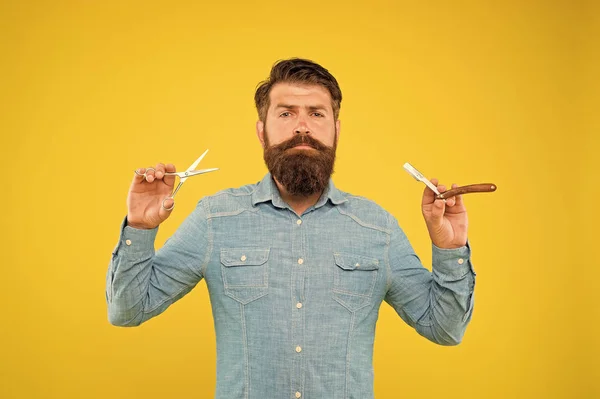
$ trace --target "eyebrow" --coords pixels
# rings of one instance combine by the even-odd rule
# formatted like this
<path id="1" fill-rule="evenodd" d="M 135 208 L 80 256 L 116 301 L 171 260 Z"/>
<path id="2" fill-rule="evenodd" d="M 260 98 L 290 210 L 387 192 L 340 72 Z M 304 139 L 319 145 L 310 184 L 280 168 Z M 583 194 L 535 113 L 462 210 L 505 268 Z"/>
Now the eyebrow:
<path id="1" fill-rule="evenodd" d="M 319 110 L 323 111 L 327 111 L 326 107 L 322 105 L 312 105 L 303 107 L 311 111 Z M 277 104 L 276 109 L 282 108 L 287 109 L 295 109 L 300 108 L 297 106 L 288 104 L 281 103 Z"/>

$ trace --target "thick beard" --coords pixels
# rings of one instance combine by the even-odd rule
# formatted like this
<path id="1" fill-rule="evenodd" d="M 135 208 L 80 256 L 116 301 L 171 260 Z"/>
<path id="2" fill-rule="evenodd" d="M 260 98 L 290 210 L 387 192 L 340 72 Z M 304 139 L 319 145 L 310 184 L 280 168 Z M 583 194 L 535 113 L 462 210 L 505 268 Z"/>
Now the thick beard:
<path id="1" fill-rule="evenodd" d="M 337 136 L 332 147 L 326 145 L 306 134 L 296 134 L 290 139 L 279 144 L 270 146 L 268 142 L 268 135 L 265 129 L 265 140 L 264 159 L 267 167 L 272 176 L 281 184 L 290 195 L 306 197 L 321 192 L 327 187 L 330 178 L 334 171 L 334 167 L 337 142 Z M 292 149 L 296 146 L 302 144 L 307 145 L 315 149 Z"/>

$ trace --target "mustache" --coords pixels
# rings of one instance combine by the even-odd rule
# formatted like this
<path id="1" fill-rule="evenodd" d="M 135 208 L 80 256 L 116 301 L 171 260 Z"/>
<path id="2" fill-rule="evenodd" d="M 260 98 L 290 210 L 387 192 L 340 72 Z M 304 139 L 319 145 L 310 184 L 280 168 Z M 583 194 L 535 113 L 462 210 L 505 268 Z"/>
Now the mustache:
<path id="1" fill-rule="evenodd" d="M 306 145 L 311 147 L 317 150 L 323 151 L 331 148 L 318 140 L 306 134 L 297 134 L 290 139 L 279 144 L 272 147 L 274 147 L 281 151 L 285 151 L 299 145 Z"/>

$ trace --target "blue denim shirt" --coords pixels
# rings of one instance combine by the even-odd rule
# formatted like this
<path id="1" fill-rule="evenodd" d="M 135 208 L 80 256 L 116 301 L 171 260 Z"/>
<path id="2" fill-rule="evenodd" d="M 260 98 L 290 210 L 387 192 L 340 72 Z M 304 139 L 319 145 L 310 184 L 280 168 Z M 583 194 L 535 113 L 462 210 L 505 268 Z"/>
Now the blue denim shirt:
<path id="1" fill-rule="evenodd" d="M 429 340 L 442 345 L 455 345 L 460 342 L 472 315 L 475 274 L 471 264 L 469 246 L 450 250 L 433 247 L 433 273 L 424 268 L 394 217 L 370 200 L 340 191 L 331 182 L 317 203 L 299 216 L 283 201 L 271 176 L 267 174 L 260 183 L 226 190 L 200 200 L 196 208 L 158 251 L 153 250 L 157 230 L 138 230 L 123 224 L 119 241 L 113 253 L 107 274 L 106 293 L 109 323 L 120 326 L 136 326 L 159 314 L 185 295 L 203 278 L 207 282 L 216 330 L 217 362 L 216 399 L 255 399 L 286 398 L 325 399 L 349 398 L 364 399 L 373 397 L 373 373 L 372 360 L 375 326 L 382 300 L 390 304 L 404 321 Z"/>

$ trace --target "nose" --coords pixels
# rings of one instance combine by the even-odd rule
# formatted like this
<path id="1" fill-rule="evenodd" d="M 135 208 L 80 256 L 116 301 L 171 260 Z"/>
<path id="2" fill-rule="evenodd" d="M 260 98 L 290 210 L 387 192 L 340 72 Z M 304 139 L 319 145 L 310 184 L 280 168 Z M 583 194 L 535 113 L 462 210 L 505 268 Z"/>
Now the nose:
<path id="1" fill-rule="evenodd" d="M 303 119 L 300 119 L 297 126 L 296 126 L 294 130 L 295 134 L 308 134 L 310 133 L 310 129 L 308 127 L 306 123 Z"/>

